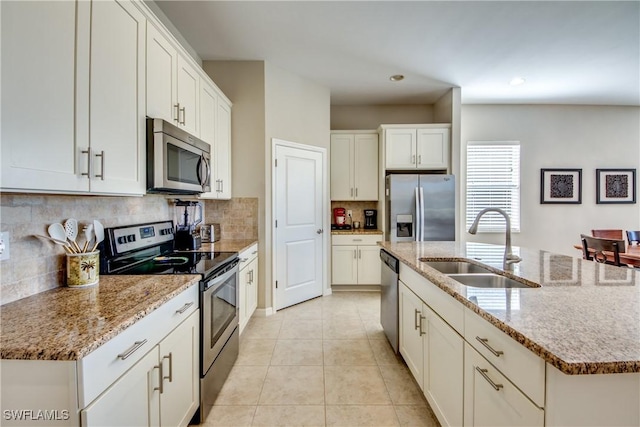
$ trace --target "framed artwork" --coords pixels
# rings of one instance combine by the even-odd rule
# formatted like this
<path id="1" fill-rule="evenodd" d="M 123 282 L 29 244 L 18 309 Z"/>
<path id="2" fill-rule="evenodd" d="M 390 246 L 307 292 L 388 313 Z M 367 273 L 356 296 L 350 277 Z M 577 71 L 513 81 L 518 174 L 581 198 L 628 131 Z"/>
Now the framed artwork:
<path id="1" fill-rule="evenodd" d="M 582 184 L 581 176 L 582 174 L 582 169 L 541 169 L 541 183 L 540 204 L 581 204 Z"/>
<path id="2" fill-rule="evenodd" d="M 636 169 L 596 169 L 596 198 L 597 204 L 629 203 L 632 204 L 636 203 Z"/>

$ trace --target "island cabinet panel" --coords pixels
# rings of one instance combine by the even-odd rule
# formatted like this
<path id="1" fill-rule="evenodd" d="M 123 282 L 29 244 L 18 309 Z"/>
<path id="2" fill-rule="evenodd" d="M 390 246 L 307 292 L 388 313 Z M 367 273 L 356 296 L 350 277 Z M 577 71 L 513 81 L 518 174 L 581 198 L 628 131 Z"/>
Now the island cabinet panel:
<path id="1" fill-rule="evenodd" d="M 547 363 L 546 370 L 546 385 L 547 403 L 545 409 L 545 425 L 550 427 L 569 426 L 581 427 L 588 426 L 640 426 L 640 373 L 632 373 L 583 375 L 566 375 Z"/>
<path id="2" fill-rule="evenodd" d="M 527 427 L 544 425 L 544 410 L 538 407 L 526 397 L 523 393 L 472 347 L 466 342 L 465 347 L 465 358 L 464 413 L 464 426 L 496 426 Z"/>
<path id="3" fill-rule="evenodd" d="M 543 360 L 491 324 L 474 313 L 470 310 L 465 308 L 465 340 L 489 362 L 498 369 L 514 383 L 534 402 L 540 407 L 544 407 L 545 393 L 545 364 Z"/>
<path id="4" fill-rule="evenodd" d="M 422 310 L 422 301 L 403 283 L 399 281 L 399 350 L 416 381 L 422 390 L 424 389 L 424 368 L 423 355 L 424 351 L 423 347 L 422 336 L 419 330 L 419 323 Z"/>

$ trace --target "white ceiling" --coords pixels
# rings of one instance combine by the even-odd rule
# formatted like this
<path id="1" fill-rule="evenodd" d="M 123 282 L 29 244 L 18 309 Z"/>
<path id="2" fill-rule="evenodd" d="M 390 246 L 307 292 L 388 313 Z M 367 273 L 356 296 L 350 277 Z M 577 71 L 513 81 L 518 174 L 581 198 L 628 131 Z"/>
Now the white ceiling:
<path id="1" fill-rule="evenodd" d="M 640 1 L 567 2 L 475 1 L 217 1 L 155 0 L 158 5 L 203 60 L 263 60 L 330 88 L 332 105 L 395 104 L 431 104 L 451 87 L 461 87 L 462 103 L 491 103 L 640 105 Z M 526 83 L 520 86 L 510 86 L 508 81 L 517 76 L 525 77 Z M 399 83 L 389 82 L 389 75 L 402 74 L 407 78 Z"/>

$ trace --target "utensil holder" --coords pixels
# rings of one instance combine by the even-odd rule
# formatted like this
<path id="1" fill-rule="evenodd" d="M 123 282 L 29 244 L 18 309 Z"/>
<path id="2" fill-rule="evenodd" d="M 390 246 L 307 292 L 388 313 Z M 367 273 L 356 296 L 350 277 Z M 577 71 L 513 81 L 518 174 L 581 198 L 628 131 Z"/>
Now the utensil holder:
<path id="1" fill-rule="evenodd" d="M 99 257 L 100 251 L 92 251 L 94 252 L 67 254 L 66 257 L 66 283 L 68 287 L 82 287 L 94 285 L 99 282 L 99 261 L 100 263 Z"/>

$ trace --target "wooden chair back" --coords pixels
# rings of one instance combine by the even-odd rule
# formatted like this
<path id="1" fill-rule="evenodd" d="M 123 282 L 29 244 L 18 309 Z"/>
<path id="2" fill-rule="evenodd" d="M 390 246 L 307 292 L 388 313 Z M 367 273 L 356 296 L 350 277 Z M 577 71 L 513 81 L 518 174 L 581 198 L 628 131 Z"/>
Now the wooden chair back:
<path id="1" fill-rule="evenodd" d="M 621 229 L 598 229 L 596 230 L 591 230 L 593 238 L 594 237 L 596 237 L 608 239 L 614 239 L 618 240 L 623 239 L 623 230 Z"/>
<path id="2" fill-rule="evenodd" d="M 589 236 L 582 234 L 581 237 L 583 248 L 583 258 L 589 260 L 594 260 L 600 263 L 606 263 L 618 266 L 621 266 L 619 254 L 625 252 L 625 241 L 621 239 L 608 239 Z M 602 251 L 613 252 L 614 261 L 608 261 L 606 256 Z M 590 249 L 595 253 L 591 254 Z"/>
<path id="3" fill-rule="evenodd" d="M 630 245 L 632 245 L 634 241 L 638 246 L 640 243 L 640 231 L 626 231 L 628 243 Z"/>

